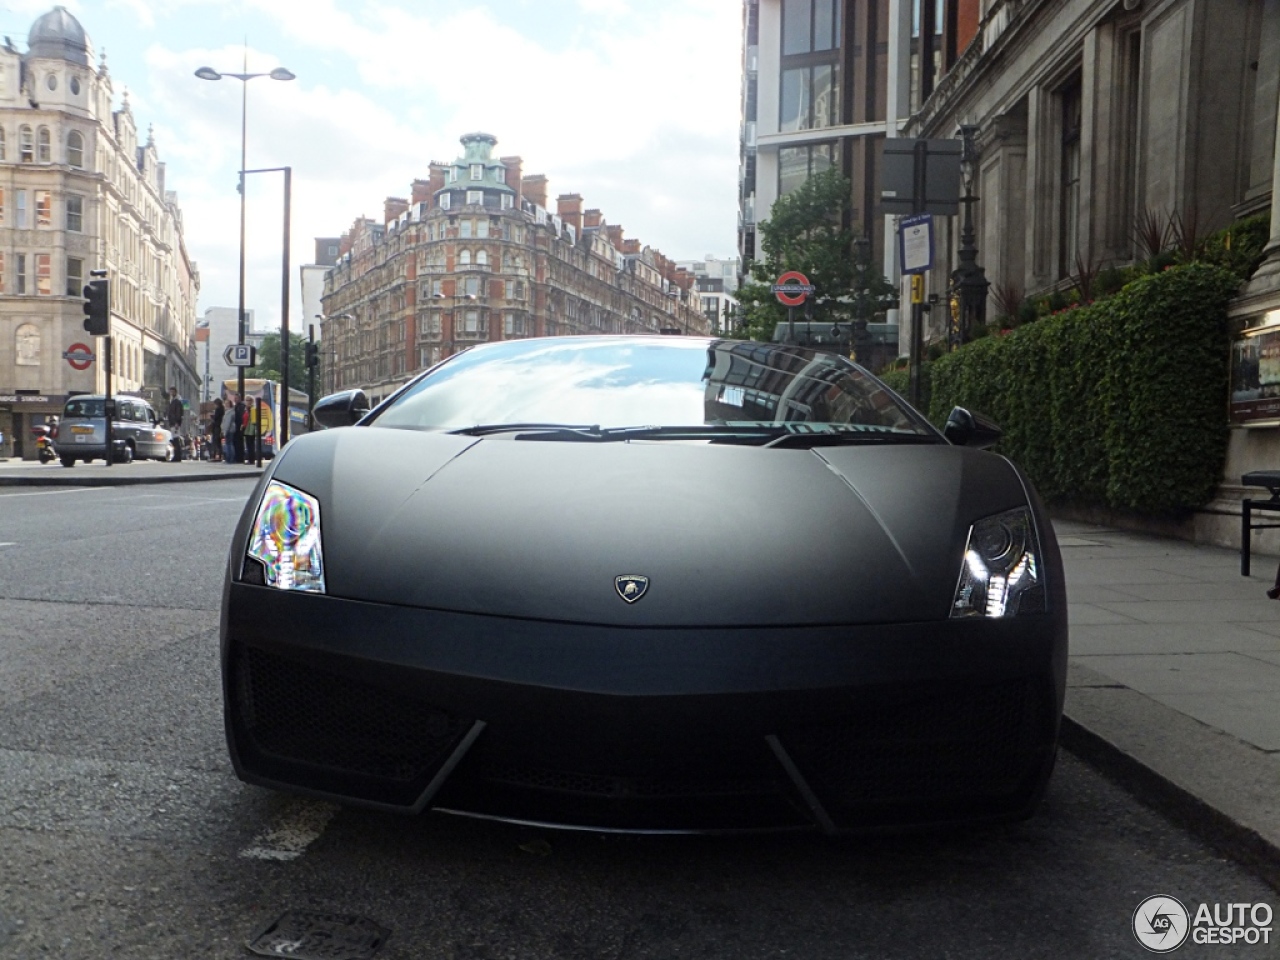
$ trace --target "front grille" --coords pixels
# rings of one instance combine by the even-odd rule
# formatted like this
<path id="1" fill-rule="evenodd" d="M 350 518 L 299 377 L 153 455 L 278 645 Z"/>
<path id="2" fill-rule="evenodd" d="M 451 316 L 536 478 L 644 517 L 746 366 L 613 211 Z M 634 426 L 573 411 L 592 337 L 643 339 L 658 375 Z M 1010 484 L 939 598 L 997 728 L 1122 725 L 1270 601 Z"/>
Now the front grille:
<path id="1" fill-rule="evenodd" d="M 603 775 L 544 768 L 497 765 L 482 767 L 474 772 L 476 777 L 490 783 L 551 792 L 606 798 L 667 799 L 686 797 L 728 797 L 780 793 L 784 787 L 785 777 L 779 772 L 777 776 L 743 777 L 648 777 Z"/>
<path id="2" fill-rule="evenodd" d="M 1042 767 L 1047 743 L 1051 742 L 1046 694 L 1037 684 L 1020 681 L 948 695 L 925 697 L 914 702 L 881 705 L 863 709 L 834 723 L 789 732 L 780 739 L 803 776 L 833 817 L 856 816 L 877 807 L 902 815 L 912 806 L 928 807 L 1007 797 L 1028 789 Z"/>
<path id="3" fill-rule="evenodd" d="M 473 722 L 436 708 L 424 699 L 387 689 L 252 648 L 244 648 L 238 655 L 235 672 L 235 691 L 240 724 L 255 754 L 403 784 L 424 781 L 448 756 Z"/>

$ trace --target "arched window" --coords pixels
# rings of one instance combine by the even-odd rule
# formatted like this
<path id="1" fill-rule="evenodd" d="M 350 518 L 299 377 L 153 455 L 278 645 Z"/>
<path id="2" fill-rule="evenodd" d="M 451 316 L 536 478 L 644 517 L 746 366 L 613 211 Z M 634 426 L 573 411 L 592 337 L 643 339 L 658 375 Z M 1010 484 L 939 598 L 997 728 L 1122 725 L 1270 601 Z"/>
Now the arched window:
<path id="1" fill-rule="evenodd" d="M 82 134 L 77 131 L 71 131 L 68 136 L 67 141 L 67 161 L 70 166 L 77 168 L 83 168 L 84 152 L 84 142 Z"/>
<path id="2" fill-rule="evenodd" d="M 38 327 L 31 324 L 22 324 L 15 332 L 15 353 L 16 365 L 39 366 L 41 361 L 41 335 Z"/>
<path id="3" fill-rule="evenodd" d="M 41 126 L 38 131 L 38 161 L 42 163 L 47 163 L 51 161 L 51 141 L 49 127 Z"/>
<path id="4" fill-rule="evenodd" d="M 459 252 L 458 259 L 458 266 L 470 266 L 472 261 L 471 258 L 471 251 L 464 249 Z"/>
<path id="5" fill-rule="evenodd" d="M 6 145 L 6 140 L 4 128 L 0 126 L 0 161 L 7 160 Z"/>
<path id="6" fill-rule="evenodd" d="M 34 136 L 32 128 L 28 125 L 23 124 L 20 128 L 19 140 L 20 144 L 20 162 L 28 163 L 34 161 Z"/>
<path id="7" fill-rule="evenodd" d="M 488 255 L 486 250 L 479 250 L 476 255 L 476 264 L 479 266 L 488 266 Z"/>

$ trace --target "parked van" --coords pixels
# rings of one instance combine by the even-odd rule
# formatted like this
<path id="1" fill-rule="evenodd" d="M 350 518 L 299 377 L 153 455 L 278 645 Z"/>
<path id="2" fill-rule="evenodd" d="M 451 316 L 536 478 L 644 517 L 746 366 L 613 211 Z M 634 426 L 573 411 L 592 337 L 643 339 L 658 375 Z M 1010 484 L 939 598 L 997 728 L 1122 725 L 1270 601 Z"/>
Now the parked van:
<path id="1" fill-rule="evenodd" d="M 129 462 L 137 457 L 171 462 L 177 458 L 173 435 L 162 424 L 151 405 L 144 398 L 126 395 L 112 397 L 115 408 L 112 429 L 117 462 Z M 85 394 L 72 397 L 66 402 L 55 442 L 58 458 L 64 467 L 73 467 L 78 459 L 89 463 L 106 457 L 106 423 L 104 411 L 105 396 Z"/>

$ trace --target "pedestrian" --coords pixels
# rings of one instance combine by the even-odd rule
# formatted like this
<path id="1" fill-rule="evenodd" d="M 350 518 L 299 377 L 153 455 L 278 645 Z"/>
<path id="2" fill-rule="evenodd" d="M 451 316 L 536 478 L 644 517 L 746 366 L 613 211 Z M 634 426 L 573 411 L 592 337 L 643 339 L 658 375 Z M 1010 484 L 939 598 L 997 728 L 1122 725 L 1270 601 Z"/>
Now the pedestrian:
<path id="1" fill-rule="evenodd" d="M 214 463 L 222 460 L 222 421 L 225 414 L 225 410 L 221 397 L 215 399 L 210 421 L 210 429 L 211 441 L 210 458 Z"/>
<path id="2" fill-rule="evenodd" d="M 233 424 L 234 430 L 232 437 L 234 452 L 234 463 L 245 463 L 245 438 L 244 429 L 247 423 L 248 408 L 243 397 L 235 395 Z"/>
<path id="3" fill-rule="evenodd" d="M 170 398 L 167 408 L 166 417 L 168 428 L 173 436 L 175 458 L 181 460 L 184 447 L 181 435 L 184 416 L 184 407 L 182 402 L 179 398 L 176 386 L 170 386 L 169 391 Z"/>
<path id="4" fill-rule="evenodd" d="M 235 432 L 235 410 L 236 394 L 231 393 L 228 397 L 223 418 L 222 425 L 224 462 L 231 463 L 235 462 L 234 436 Z"/>
<path id="5" fill-rule="evenodd" d="M 244 430 L 247 462 L 257 462 L 259 455 L 261 399 L 255 399 L 248 405 L 246 422 Z"/>

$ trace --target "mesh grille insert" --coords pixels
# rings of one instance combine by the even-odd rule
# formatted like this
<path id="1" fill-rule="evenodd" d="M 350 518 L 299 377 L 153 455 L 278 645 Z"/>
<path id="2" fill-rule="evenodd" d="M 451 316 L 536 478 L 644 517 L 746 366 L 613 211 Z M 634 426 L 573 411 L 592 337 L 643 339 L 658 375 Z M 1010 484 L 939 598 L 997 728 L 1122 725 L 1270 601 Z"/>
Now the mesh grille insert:
<path id="1" fill-rule="evenodd" d="M 447 756 L 473 722 L 439 709 L 421 699 L 306 665 L 253 648 L 245 648 L 238 655 L 235 674 L 235 693 L 243 728 L 257 751 L 269 756 L 381 779 L 405 782 L 419 780 L 431 773 Z"/>

